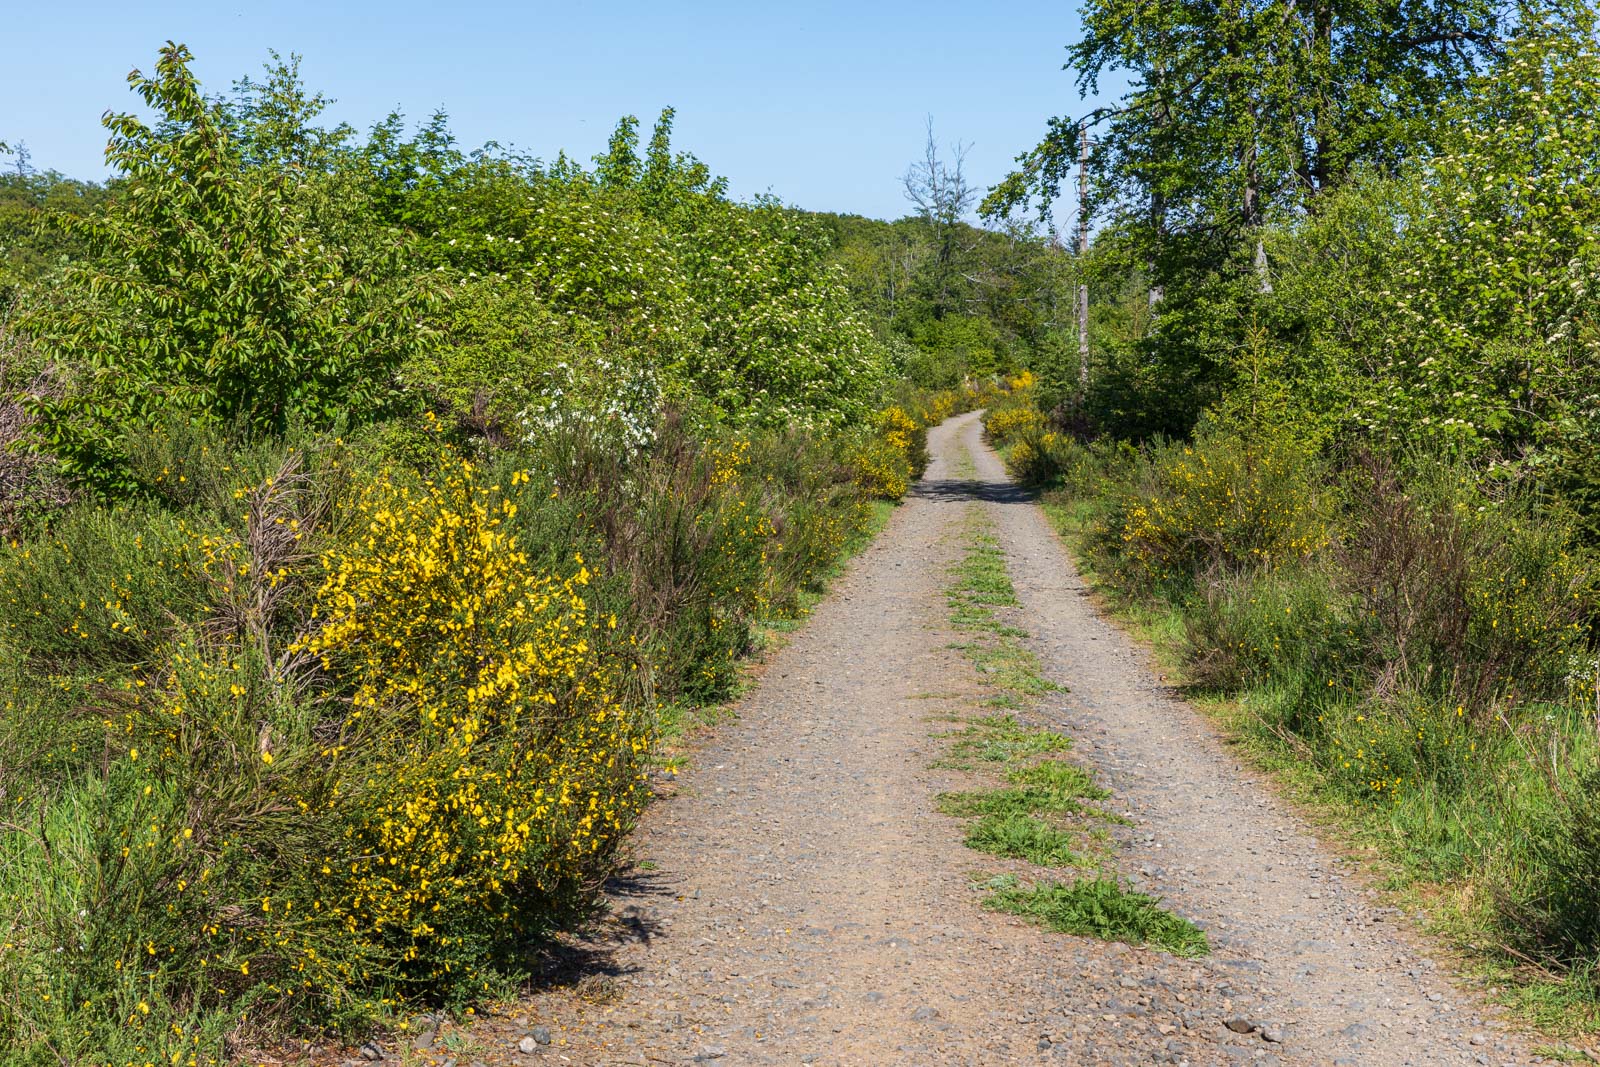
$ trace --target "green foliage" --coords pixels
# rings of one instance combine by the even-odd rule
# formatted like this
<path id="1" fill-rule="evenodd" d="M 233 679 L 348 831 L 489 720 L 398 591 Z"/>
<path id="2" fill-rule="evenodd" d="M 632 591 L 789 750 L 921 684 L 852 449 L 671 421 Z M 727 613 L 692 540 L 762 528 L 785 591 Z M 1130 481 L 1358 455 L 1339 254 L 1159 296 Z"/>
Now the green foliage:
<path id="1" fill-rule="evenodd" d="M 1119 496 L 1105 531 L 1109 544 L 1121 543 L 1114 555 L 1123 580 L 1140 588 L 1182 587 L 1196 575 L 1213 570 L 1227 571 L 1306 558 L 1325 548 L 1328 538 L 1326 495 L 1317 493 L 1315 446 L 1286 432 L 1259 434 L 1220 428 L 1202 430 L 1192 446 L 1150 446 L 1137 474 Z"/>
<path id="2" fill-rule="evenodd" d="M 958 220 L 944 226 L 917 215 L 892 222 L 820 213 L 811 217 L 831 235 L 831 261 L 840 268 L 853 299 L 877 334 L 895 344 L 900 375 L 918 388 L 942 390 L 1039 365 L 1065 344 L 1059 309 L 1071 308 L 1074 297 L 1074 266 L 1062 250 L 1034 228 L 1022 225 L 986 230 Z"/>
<path id="3" fill-rule="evenodd" d="M 111 195 L 108 188 L 92 183 L 73 180 L 53 171 L 41 173 L 31 168 L 25 147 L 18 146 L 13 172 L 0 175 L 0 308 L 10 304 L 20 289 L 33 283 L 66 264 L 87 254 L 88 250 L 82 240 L 61 227 L 47 225 L 50 219 L 62 216 L 82 216 L 95 210 Z M 0 157 L 8 153 L 0 145 Z"/>
<path id="4" fill-rule="evenodd" d="M 1059 932 L 1136 944 L 1147 944 L 1182 957 L 1197 957 L 1209 953 L 1208 938 L 1199 927 L 1163 908 L 1156 898 L 1126 889 L 1116 878 L 1084 878 L 1069 884 L 1045 882 L 1030 886 L 1019 885 L 1015 880 L 997 879 L 983 905 L 988 908 L 1021 916 Z"/>
<path id="5" fill-rule="evenodd" d="M 351 129 L 317 125 L 328 100 L 304 89 L 294 55 L 220 99 L 203 97 L 184 47 L 168 44 L 153 75 L 130 79 L 155 118 L 108 117 L 119 176 L 110 195 L 28 175 L 0 187 L 0 285 L 24 287 L 0 357 L 0 662 L 0 772 L 7 834 L 1 859 L 0 1043 L 20 1062 L 220 1062 L 242 1041 L 271 1042 L 288 1032 L 358 1029 L 405 1004 L 462 1006 L 517 981 L 532 954 L 591 907 L 644 798 L 641 774 L 668 706 L 728 698 L 765 627 L 795 615 L 925 462 L 923 412 L 884 407 L 890 352 L 856 309 L 815 222 L 774 202 L 734 203 L 703 163 L 672 148 L 669 111 L 642 152 L 629 119 L 593 169 L 458 147 L 441 112 L 413 132 L 394 114 L 358 145 Z M 47 214 L 50 238 L 12 239 Z"/>
<path id="6" fill-rule="evenodd" d="M 1032 815 L 1013 813 L 982 814 L 968 829 L 964 842 L 970 848 L 993 855 L 1022 859 L 1042 867 L 1065 867 L 1086 865 L 1084 859 L 1076 850 L 1076 834 L 1055 827 Z"/>
<path id="7" fill-rule="evenodd" d="M 1454 101 L 1436 136 L 1436 153 L 1391 181 L 1367 175 L 1322 202 L 1318 213 L 1271 237 L 1276 284 L 1263 309 L 1285 354 L 1280 376 L 1342 428 L 1387 447 L 1418 442 L 1471 455 L 1497 452 L 1566 487 L 1576 482 L 1564 470 L 1590 454 L 1593 341 L 1587 298 L 1594 272 L 1590 248 L 1597 221 L 1591 198 L 1575 192 L 1593 186 L 1600 129 L 1593 117 L 1599 56 L 1582 9 L 1578 28 L 1536 14 L 1509 43 L 1500 66 Z"/>
<path id="8" fill-rule="evenodd" d="M 1080 271 L 1090 282 L 1095 371 L 1088 404 L 1096 422 L 1124 436 L 1184 435 L 1241 380 L 1240 357 L 1261 329 L 1305 407 L 1319 419 L 1391 446 L 1426 438 L 1440 447 L 1549 460 L 1541 475 L 1584 465 L 1590 455 L 1589 366 L 1592 212 L 1595 150 L 1593 13 L 1589 4 L 1515 6 L 1490 0 L 1418 8 L 1141 10 L 1110 0 L 1086 11 L 1084 37 L 1072 47 L 1073 65 L 1085 87 L 1110 68 L 1141 72 L 1120 107 L 1053 121 L 1046 138 L 992 194 L 986 208 L 997 216 L 1032 199 L 1046 206 L 1075 166 L 1080 131 L 1099 125 L 1090 153 L 1091 210 L 1106 221 Z"/>
<path id="9" fill-rule="evenodd" d="M 275 433 L 300 420 L 320 425 L 379 413 L 392 397 L 391 370 L 421 343 L 420 296 L 393 281 L 395 246 L 373 249 L 368 256 L 320 240 L 309 195 L 286 174 L 247 170 L 220 107 L 206 101 L 189 69 L 190 55 L 182 46 L 168 45 L 151 77 L 135 73 L 129 81 L 161 120 L 152 128 L 133 115 L 108 115 L 109 159 L 125 174 L 116 209 L 77 220 L 73 228 L 95 251 L 95 260 L 70 267 L 55 286 L 28 301 L 20 324 L 64 369 L 61 395 L 34 397 L 41 435 L 69 475 L 106 494 L 136 488 L 126 469 L 126 433 L 174 413 L 252 433 Z"/>
<path id="10" fill-rule="evenodd" d="M 234 83 L 232 97 L 223 102 L 222 115 L 231 128 L 243 164 L 248 168 L 294 171 L 306 176 L 329 171 L 339 164 L 356 131 L 344 124 L 329 130 L 316 125 L 316 119 L 334 102 L 321 93 L 307 92 L 299 72 L 301 56 L 291 53 L 287 59 L 269 48 L 270 61 L 262 65 L 267 79 L 260 83 L 246 76 Z"/>
<path id="11" fill-rule="evenodd" d="M 1514 20 L 1510 5 L 1492 0 L 1468 0 L 1424 6 L 1308 4 L 1294 7 L 1173 5 L 1157 9 L 1117 0 L 1098 0 L 1084 9 L 1083 36 L 1069 46 L 1069 64 L 1086 96 L 1095 94 L 1103 74 L 1131 71 L 1130 87 L 1120 100 L 1077 119 L 1053 118 L 1041 144 L 1018 158 L 1019 168 L 992 191 L 984 209 L 998 216 L 1035 199 L 1045 211 L 1077 163 L 1082 133 L 1103 126 L 1089 147 L 1096 208 L 1108 210 L 1113 229 L 1132 243 L 1162 286 L 1203 283 L 1212 270 L 1250 271 L 1235 253 L 1275 211 L 1300 207 L 1341 184 L 1360 162 L 1390 168 L 1428 143 L 1438 103 L 1458 93 L 1498 55 L 1501 34 Z"/>
<path id="12" fill-rule="evenodd" d="M 1186 470 L 1228 470 L 1238 437 L 1203 430 L 1189 446 L 1067 448 L 1056 482 L 1079 501 L 1089 527 L 1081 540 L 1099 580 L 1135 602 L 1176 612 L 1187 681 L 1240 701 L 1237 728 L 1327 798 L 1351 812 L 1411 878 L 1458 886 L 1466 929 L 1516 930 L 1510 943 L 1521 955 L 1585 972 L 1594 958 L 1583 917 L 1594 910 L 1587 886 L 1586 777 L 1593 760 L 1593 561 L 1571 526 L 1527 490 L 1486 476 L 1483 468 L 1417 454 L 1402 462 L 1366 453 L 1306 466 L 1286 501 L 1316 500 L 1324 544 L 1307 553 L 1252 556 L 1197 551 L 1174 563 L 1162 582 L 1150 583 L 1140 559 L 1149 544 L 1125 537 L 1131 501 L 1162 507 L 1173 481 L 1152 477 L 1147 464 L 1183 458 Z M 1270 513 L 1235 534 L 1243 546 L 1271 533 L 1279 519 Z M 1235 497 L 1247 496 L 1245 485 L 1230 479 Z"/>

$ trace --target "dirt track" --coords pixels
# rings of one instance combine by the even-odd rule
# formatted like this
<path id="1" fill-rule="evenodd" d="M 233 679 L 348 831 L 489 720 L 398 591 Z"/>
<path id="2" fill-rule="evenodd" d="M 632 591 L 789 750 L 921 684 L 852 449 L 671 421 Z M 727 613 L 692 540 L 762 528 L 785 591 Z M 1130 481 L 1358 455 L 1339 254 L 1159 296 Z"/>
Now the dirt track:
<path id="1" fill-rule="evenodd" d="M 652 809 L 636 843 L 641 865 L 614 893 L 614 921 L 584 947 L 585 995 L 555 991 L 528 1002 L 521 1018 L 485 1019 L 474 1031 L 485 1044 L 461 1057 L 499 1063 L 954 1064 L 1337 1063 L 1391 1065 L 1531 1062 L 1534 1058 L 1448 981 L 1255 775 L 1239 766 L 1200 716 L 1164 691 L 1142 651 L 1098 617 L 1041 510 L 1011 487 L 970 414 L 934 430 L 929 476 L 789 645 L 773 658 L 759 687 L 696 759 L 675 793 Z M 962 847 L 960 823 L 934 811 L 934 794 L 970 783 L 957 772 L 929 769 L 942 750 L 938 718 L 970 710 L 981 690 L 947 623 L 946 570 L 960 548 L 957 533 L 973 508 L 989 513 L 1024 607 L 1013 620 L 1027 629 L 1048 677 L 1070 688 L 1046 698 L 1038 713 L 1077 740 L 1076 758 L 1094 766 L 1135 825 L 1121 834 L 1120 869 L 1208 931 L 1215 951 L 1199 961 L 1044 931 L 980 909 L 970 875 L 1007 865 Z M 548 1028 L 552 1042 L 525 1056 L 513 1047 L 535 1025 Z M 977 479 L 954 475 L 963 453 L 973 456 Z"/>

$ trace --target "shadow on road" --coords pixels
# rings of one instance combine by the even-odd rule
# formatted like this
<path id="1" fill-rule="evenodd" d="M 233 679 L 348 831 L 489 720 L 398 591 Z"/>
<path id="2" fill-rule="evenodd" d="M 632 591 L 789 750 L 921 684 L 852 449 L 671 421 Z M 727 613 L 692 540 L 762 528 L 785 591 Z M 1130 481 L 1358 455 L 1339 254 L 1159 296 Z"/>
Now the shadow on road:
<path id="1" fill-rule="evenodd" d="M 959 502 L 979 502 L 1009 504 L 1020 504 L 1031 503 L 1035 498 L 1035 494 L 1008 481 L 987 481 L 969 478 L 965 479 L 925 479 L 913 485 L 908 495 L 921 498 Z"/>
<path id="2" fill-rule="evenodd" d="M 605 894 L 609 906 L 574 936 L 558 939 L 544 947 L 533 977 L 534 988 L 569 986 L 582 987 L 598 978 L 615 978 L 638 969 L 620 965 L 616 958 L 620 949 L 635 943 L 650 944 L 661 934 L 663 927 L 656 915 L 656 902 L 673 899 L 680 890 L 662 874 L 633 870 L 613 876 L 605 885 Z"/>

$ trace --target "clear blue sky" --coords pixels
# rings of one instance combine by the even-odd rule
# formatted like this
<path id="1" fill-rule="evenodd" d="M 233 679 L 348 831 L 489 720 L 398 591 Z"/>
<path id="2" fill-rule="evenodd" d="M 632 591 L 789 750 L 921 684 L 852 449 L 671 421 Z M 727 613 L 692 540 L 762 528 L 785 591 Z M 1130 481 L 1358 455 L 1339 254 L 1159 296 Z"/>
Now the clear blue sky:
<path id="1" fill-rule="evenodd" d="M 600 149 L 619 115 L 637 113 L 647 127 L 663 105 L 677 107 L 676 142 L 728 177 L 737 197 L 769 192 L 804 207 L 896 218 L 907 211 L 898 180 L 922 146 L 925 116 L 933 115 L 940 141 L 971 141 L 967 172 L 985 188 L 1003 175 L 1016 154 L 1037 142 L 1050 115 L 1081 111 L 1071 76 L 1061 68 L 1078 24 L 1073 4 L 819 3 L 780 6 L 768 3 L 431 3 L 253 2 L 95 2 L 17 3 L 6 17 L 4 61 L 0 63 L 0 140 L 27 143 L 35 166 L 86 178 L 104 178 L 102 112 L 136 108 L 124 78 L 132 67 L 152 68 L 158 48 L 168 37 L 189 45 L 206 89 L 221 92 L 241 75 L 258 75 L 268 49 L 301 53 L 307 85 L 338 99 L 329 115 L 364 129 L 397 107 L 415 121 L 443 105 L 462 144 L 471 148 L 491 139 L 551 159 L 560 148 L 585 161 Z"/>

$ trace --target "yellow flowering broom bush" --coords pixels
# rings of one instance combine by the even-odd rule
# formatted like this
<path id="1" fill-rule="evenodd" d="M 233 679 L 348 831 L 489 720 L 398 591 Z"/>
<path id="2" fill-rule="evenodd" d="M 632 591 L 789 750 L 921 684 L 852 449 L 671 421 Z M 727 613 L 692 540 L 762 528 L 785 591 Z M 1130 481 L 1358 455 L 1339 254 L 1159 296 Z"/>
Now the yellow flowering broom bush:
<path id="1" fill-rule="evenodd" d="M 1208 568 L 1230 570 L 1308 558 L 1330 543 L 1328 508 L 1312 476 L 1318 458 L 1315 446 L 1286 433 L 1252 436 L 1224 431 L 1197 437 L 1193 445 L 1151 449 L 1138 482 L 1127 487 L 1114 507 L 1109 534 L 1123 542 L 1118 561 L 1121 578 L 1134 586 L 1158 586 L 1173 582 L 1183 583 Z"/>
<path id="2" fill-rule="evenodd" d="M 1044 417 L 1033 404 L 1029 394 L 1021 394 L 1015 401 L 988 411 L 984 418 L 984 427 L 986 435 L 993 444 L 1002 447 L 1029 433 L 1042 431 L 1045 421 Z"/>
<path id="3" fill-rule="evenodd" d="M 384 476 L 359 481 L 330 512 L 294 460 L 283 477 L 240 492 L 243 527 L 128 512 L 121 526 L 63 527 L 60 544 L 0 553 L 0 588 L 11 598 L 31 590 L 42 608 L 0 635 L 13 662 L 77 664 L 62 652 L 122 649 L 95 629 L 101 616 L 117 619 L 117 591 L 171 581 L 207 613 L 161 626 L 134 613 L 106 632 L 144 641 L 142 662 L 16 686 L 0 736 L 0 764 L 44 772 L 8 781 L 0 818 L 38 831 L 0 835 L 0 1042 L 28 1061 L 64 1054 L 75 1063 L 218 1063 L 226 1040 L 301 1025 L 357 1024 L 406 999 L 456 1004 L 482 994 L 492 974 L 514 973 L 529 946 L 586 907 L 641 806 L 647 723 L 618 699 L 617 673 L 600 647 L 612 624 L 588 607 L 589 569 L 575 555 L 561 574 L 533 566 L 512 525 L 521 507 L 538 505 L 520 472 L 486 485 L 472 464 L 448 461 L 433 479 L 414 484 Z M 100 576 L 108 591 L 99 603 L 62 595 L 82 578 L 58 573 L 64 552 L 119 536 L 125 544 L 95 554 L 118 565 Z"/>
<path id="4" fill-rule="evenodd" d="M 392 954 L 405 985 L 458 987 L 570 914 L 612 858 L 644 801 L 642 765 L 648 742 L 646 725 L 617 698 L 612 673 L 597 651 L 594 620 L 584 597 L 591 573 L 579 557 L 564 576 L 535 573 L 510 528 L 527 475 L 511 474 L 509 485 L 482 485 L 472 464 L 460 461 L 416 487 L 381 476 L 351 502 L 354 536 L 328 554 L 314 613 L 320 627 L 302 643 L 334 678 L 350 709 L 322 754 L 336 763 L 359 747 L 364 771 L 345 786 L 346 834 L 358 859 L 334 873 L 343 890 L 329 905 L 355 936 L 380 943 Z"/>
<path id="5" fill-rule="evenodd" d="M 900 406 L 894 405 L 879 411 L 871 433 L 860 438 L 849 451 L 847 458 L 856 482 L 867 495 L 879 499 L 900 500 L 927 466 L 926 429 Z"/>

